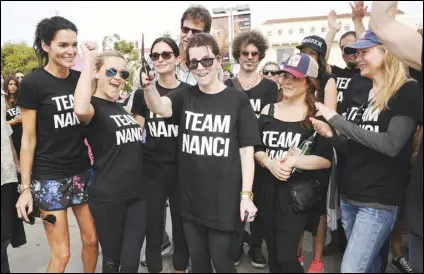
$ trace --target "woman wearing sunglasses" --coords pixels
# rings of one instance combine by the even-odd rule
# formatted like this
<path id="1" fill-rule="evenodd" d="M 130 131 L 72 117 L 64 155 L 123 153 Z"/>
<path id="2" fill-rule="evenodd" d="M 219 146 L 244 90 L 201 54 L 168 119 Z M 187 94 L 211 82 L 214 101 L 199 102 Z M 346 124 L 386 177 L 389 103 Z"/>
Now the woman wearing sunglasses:
<path id="1" fill-rule="evenodd" d="M 306 225 L 317 228 L 320 219 L 313 208 L 300 213 L 293 211 L 289 185 L 309 179 L 317 180 L 321 184 L 327 184 L 329 177 L 329 169 L 331 165 L 332 151 L 331 145 L 322 137 L 315 137 L 315 144 L 312 148 L 311 155 L 301 156 L 288 156 L 288 151 L 292 148 L 300 147 L 303 141 L 312 136 L 314 131 L 309 119 L 314 116 L 316 112 L 314 95 L 318 85 L 316 78 L 318 74 L 318 65 L 316 61 L 307 55 L 297 54 L 289 58 L 282 71 L 282 93 L 277 103 L 268 105 L 264 108 L 258 121 L 260 133 L 262 137 L 262 144 L 255 149 L 255 160 L 266 169 L 263 180 L 264 184 L 264 195 L 263 216 L 267 230 L 265 236 L 267 242 L 269 267 L 271 273 L 304 273 L 297 256 L 298 245 Z M 302 169 L 302 173 L 291 173 L 295 169 Z"/>
<path id="2" fill-rule="evenodd" d="M 422 94 L 418 83 L 408 79 L 406 66 L 391 54 L 371 31 L 366 31 L 358 41 L 344 48 L 347 54 L 358 52 L 357 62 L 363 77 L 371 78 L 373 85 L 371 89 L 356 89 L 354 93 L 349 90 L 359 79 L 359 75 L 352 78 L 347 93 L 347 120 L 321 104 L 317 105 L 319 111 L 333 128 L 340 132 L 341 136 L 336 135 L 327 123 L 313 119 L 314 125 L 318 132 L 329 139 L 337 149 L 346 154 L 346 163 L 341 192 L 341 202 L 342 220 L 348 241 L 341 268 L 342 272 L 359 273 L 368 272 L 377 273 L 380 269 L 379 251 L 395 226 L 399 210 L 404 201 L 404 192 L 410 169 L 413 139 L 419 119 L 422 115 L 420 105 L 422 101 Z"/>
<path id="3" fill-rule="evenodd" d="M 252 187 L 254 171 L 253 146 L 260 143 L 256 119 L 247 95 L 235 89 L 227 87 L 218 79 L 218 70 L 222 64 L 218 45 L 211 35 L 203 33 L 194 36 L 190 41 L 187 48 L 187 66 L 196 79 L 198 85 L 173 91 L 162 98 L 154 85 L 144 73 L 142 77 L 146 102 L 152 112 L 171 119 L 179 125 L 178 146 L 178 181 L 179 189 L 182 193 L 181 210 L 184 230 L 192 262 L 192 272 L 197 273 L 212 273 L 211 259 L 217 273 L 236 273 L 234 263 L 228 252 L 232 235 L 241 220 L 252 221 L 256 213 L 256 208 L 252 201 Z"/>
<path id="4" fill-rule="evenodd" d="M 279 79 L 280 69 L 279 65 L 275 62 L 271 61 L 268 61 L 264 66 L 261 72 L 261 73 L 264 77 L 274 81 L 275 83 L 279 84 Z"/>
<path id="5" fill-rule="evenodd" d="M 146 172 L 147 183 L 148 221 L 146 241 L 146 260 L 149 273 L 159 273 L 163 270 L 161 252 L 161 241 L 164 224 L 164 203 L 169 198 L 172 221 L 172 233 L 174 245 L 173 258 L 173 265 L 177 273 L 184 273 L 188 263 L 188 249 L 178 208 L 180 199 L 177 195 L 177 156 L 178 134 L 178 123 L 155 114 L 150 111 L 146 103 L 143 90 L 137 90 L 134 97 L 131 113 L 135 114 L 135 118 L 146 130 L 146 137 L 144 148 L 143 162 Z M 152 60 L 153 68 L 158 77 L 156 88 L 161 97 L 176 89 L 189 88 L 189 85 L 178 80 L 175 76 L 176 66 L 180 64 L 179 49 L 174 40 L 162 36 L 154 41 L 151 48 L 150 59 Z"/>
<path id="6" fill-rule="evenodd" d="M 90 42 L 86 42 L 80 46 L 84 54 L 84 67 L 76 89 L 74 110 L 80 121 L 86 124 L 87 140 L 91 147 L 94 158 L 94 174 L 93 181 L 89 189 L 89 207 L 94 219 L 103 257 L 103 272 L 110 273 L 136 273 L 139 266 L 141 250 L 146 232 L 147 215 L 144 186 L 142 158 L 142 129 L 135 119 L 127 113 L 123 106 L 118 102 L 120 92 L 129 76 L 124 56 L 116 51 L 103 52 L 97 56 L 97 44 Z"/>
<path id="7" fill-rule="evenodd" d="M 71 69 L 74 65 L 74 59 L 77 54 L 77 28 L 73 23 L 62 17 L 55 17 L 43 19 L 37 26 L 35 34 L 34 48 L 40 61 L 40 67 L 24 77 L 20 85 L 20 90 L 17 100 L 17 105 L 20 109 L 23 129 L 20 158 L 21 168 L 21 184 L 19 188 L 20 196 L 17 205 L 18 215 L 28 222 L 28 214 L 35 209 L 45 216 L 51 214 L 55 216 L 57 220 L 54 230 L 49 226 L 44 226 L 50 248 L 50 261 L 46 272 L 64 272 L 70 257 L 70 248 L 67 209 L 72 208 L 80 229 L 82 243 L 82 259 L 85 272 L 94 272 L 97 263 L 98 247 L 95 225 L 87 204 L 88 195 L 87 190 L 92 178 L 92 173 L 88 156 L 87 148 L 84 143 L 84 126 L 78 119 L 73 111 L 74 94 L 80 73 Z"/>

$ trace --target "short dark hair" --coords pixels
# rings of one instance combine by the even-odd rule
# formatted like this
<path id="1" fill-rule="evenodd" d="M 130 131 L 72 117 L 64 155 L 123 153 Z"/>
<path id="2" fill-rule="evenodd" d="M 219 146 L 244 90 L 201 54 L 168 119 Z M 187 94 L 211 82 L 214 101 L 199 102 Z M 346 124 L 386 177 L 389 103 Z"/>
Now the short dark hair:
<path id="1" fill-rule="evenodd" d="M 268 40 L 264 37 L 262 33 L 256 30 L 252 30 L 245 32 L 241 33 L 234 39 L 233 43 L 232 54 L 234 59 L 238 61 L 239 61 L 240 56 L 242 47 L 245 47 L 251 44 L 255 45 L 258 49 L 259 53 L 259 61 L 263 60 L 265 58 L 265 54 L 269 47 L 269 45 Z"/>
<path id="2" fill-rule="evenodd" d="M 210 13 L 207 9 L 202 6 L 198 5 L 194 5 L 196 6 L 192 6 L 186 10 L 183 14 L 181 18 L 181 28 L 183 25 L 185 20 L 190 19 L 204 23 L 204 32 L 210 33 L 211 30 L 212 20 Z"/>
<path id="3" fill-rule="evenodd" d="M 45 44 L 50 45 L 55 36 L 58 31 L 63 30 L 71 30 L 78 34 L 76 26 L 71 21 L 59 16 L 55 16 L 50 18 L 46 18 L 42 20 L 37 24 L 35 34 L 35 39 L 33 45 L 33 47 L 38 58 L 40 67 L 48 63 L 48 54 L 42 48 L 42 40 Z"/>
<path id="4" fill-rule="evenodd" d="M 192 37 L 188 44 L 186 52 L 187 58 L 187 60 L 190 60 L 189 49 L 195 47 L 199 47 L 203 46 L 207 47 L 210 46 L 214 55 L 216 56 L 220 56 L 220 50 L 218 44 L 214 38 L 213 37 L 213 36 L 208 33 L 199 33 Z"/>
<path id="5" fill-rule="evenodd" d="M 341 41 L 345 38 L 350 35 L 355 36 L 353 37 L 357 38 L 356 33 L 355 31 L 349 31 L 345 33 L 340 37 L 339 43 L 339 47 L 341 47 Z"/>
<path id="6" fill-rule="evenodd" d="M 168 37 L 158 37 L 153 43 L 151 47 L 150 53 L 152 54 L 153 53 L 153 49 L 156 44 L 160 42 L 163 42 L 170 46 L 176 58 L 177 57 L 179 56 L 179 48 L 175 41 L 172 39 Z"/>

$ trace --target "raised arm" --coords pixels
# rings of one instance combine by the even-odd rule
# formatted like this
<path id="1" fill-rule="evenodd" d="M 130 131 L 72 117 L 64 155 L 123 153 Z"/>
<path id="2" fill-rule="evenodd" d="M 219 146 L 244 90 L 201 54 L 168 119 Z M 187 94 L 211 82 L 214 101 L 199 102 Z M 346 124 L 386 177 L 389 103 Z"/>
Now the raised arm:
<path id="1" fill-rule="evenodd" d="M 328 61 L 329 59 L 330 54 L 333 42 L 336 35 L 339 30 L 340 32 L 341 26 L 341 22 L 337 22 L 337 16 L 336 12 L 333 10 L 329 12 L 328 19 L 328 26 L 329 28 L 325 39 L 327 46 L 326 60 Z"/>
<path id="2" fill-rule="evenodd" d="M 95 112 L 93 107 L 90 102 L 91 102 L 92 91 L 91 83 L 94 75 L 95 59 L 98 53 L 97 48 L 97 44 L 90 42 L 85 42 L 80 46 L 84 54 L 84 67 L 80 76 L 76 89 L 74 99 L 74 111 L 80 121 L 85 123 L 90 121 L 94 115 Z"/>
<path id="3" fill-rule="evenodd" d="M 354 24 L 357 39 L 358 38 L 360 37 L 362 33 L 366 31 L 366 29 L 363 23 L 363 19 L 365 16 L 367 12 L 368 8 L 367 6 L 364 6 L 364 1 L 354 1 L 354 3 L 349 2 L 352 10 L 352 20 Z"/>
<path id="4" fill-rule="evenodd" d="M 142 81 L 145 86 L 144 91 L 145 100 L 151 112 L 160 115 L 165 118 L 169 118 L 173 115 L 172 110 L 172 101 L 167 97 L 161 97 L 158 91 L 157 92 L 155 81 L 150 81 L 146 74 L 144 72 L 142 75 L 143 78 Z"/>
<path id="5" fill-rule="evenodd" d="M 421 60 L 422 44 L 422 36 L 415 30 L 407 26 L 400 22 L 395 20 L 395 16 L 397 11 L 397 1 L 373 1 L 371 13 L 371 17 L 369 23 L 369 28 L 374 32 L 384 45 L 394 56 L 407 65 L 417 70 L 421 70 L 422 66 Z"/>

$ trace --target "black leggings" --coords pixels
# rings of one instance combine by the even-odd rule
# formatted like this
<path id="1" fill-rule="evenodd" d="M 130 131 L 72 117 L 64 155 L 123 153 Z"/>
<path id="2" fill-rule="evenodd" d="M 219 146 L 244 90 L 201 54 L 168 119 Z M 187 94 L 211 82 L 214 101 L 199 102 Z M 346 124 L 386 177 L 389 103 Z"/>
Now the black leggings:
<path id="1" fill-rule="evenodd" d="M 190 221 L 183 221 L 183 226 L 187 241 L 192 263 L 192 273 L 213 273 L 211 262 L 211 259 L 216 272 L 217 273 L 237 273 L 233 261 L 230 256 L 228 251 L 231 238 L 233 232 L 221 231 L 216 230 L 202 226 Z"/>
<path id="2" fill-rule="evenodd" d="M 179 195 L 177 194 L 176 179 L 148 179 L 148 197 L 147 199 L 149 216 L 148 217 L 146 244 L 146 260 L 149 273 L 160 273 L 163 269 L 161 251 L 161 246 L 164 228 L 164 206 L 167 198 L 169 198 L 172 223 L 172 234 L 174 246 L 173 251 L 173 266 L 176 271 L 185 271 L 188 265 L 189 258 L 188 249 L 178 208 L 179 204 Z"/>
<path id="3" fill-rule="evenodd" d="M 137 273 L 140 261 L 140 255 L 146 233 L 146 224 L 147 218 L 146 201 L 140 199 L 123 202 L 104 202 L 94 201 L 89 199 L 88 205 L 95 222 L 99 242 L 101 246 L 103 258 L 103 273 Z"/>

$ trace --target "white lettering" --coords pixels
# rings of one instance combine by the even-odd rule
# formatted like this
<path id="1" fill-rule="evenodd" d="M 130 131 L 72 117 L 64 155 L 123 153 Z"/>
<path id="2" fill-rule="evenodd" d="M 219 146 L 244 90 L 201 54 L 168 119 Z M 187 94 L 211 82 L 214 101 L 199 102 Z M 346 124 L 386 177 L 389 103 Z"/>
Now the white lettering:
<path id="1" fill-rule="evenodd" d="M 80 122 L 74 112 L 70 112 L 66 113 L 63 113 L 54 115 L 54 121 L 55 129 L 62 128 L 63 128 L 80 124 Z"/>
<path id="2" fill-rule="evenodd" d="M 199 132 L 212 132 L 229 133 L 230 130 L 231 118 L 229 115 L 217 115 L 207 114 L 207 115 L 195 113 L 186 110 L 186 129 Z"/>
<path id="3" fill-rule="evenodd" d="M 52 97 L 52 100 L 55 101 L 58 112 L 59 111 L 73 109 L 74 103 L 74 97 L 71 93 L 70 95 L 65 95 L 54 97 Z"/>
<path id="4" fill-rule="evenodd" d="M 125 144 L 131 142 L 131 143 L 142 140 L 142 129 L 139 127 L 135 128 L 131 128 L 123 129 L 119 131 L 116 131 L 116 135 L 117 145 Z"/>
<path id="5" fill-rule="evenodd" d="M 300 143 L 301 138 L 301 134 L 299 133 L 293 134 L 295 133 L 289 132 L 281 132 L 281 133 L 274 131 L 264 131 L 263 134 L 263 142 L 266 146 L 274 148 L 285 148 L 298 147 Z"/>
<path id="6" fill-rule="evenodd" d="M 261 99 L 250 99 L 250 102 L 254 111 L 256 112 L 260 112 L 261 110 Z"/>
<path id="7" fill-rule="evenodd" d="M 228 157 L 229 151 L 229 144 L 230 140 L 229 138 L 200 136 L 194 135 L 190 135 L 183 133 L 183 143 L 182 152 L 195 155 L 206 156 L 224 157 Z"/>

